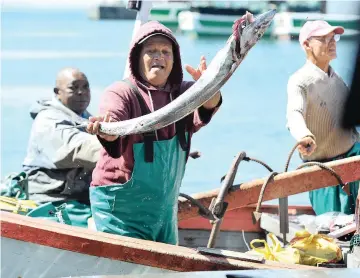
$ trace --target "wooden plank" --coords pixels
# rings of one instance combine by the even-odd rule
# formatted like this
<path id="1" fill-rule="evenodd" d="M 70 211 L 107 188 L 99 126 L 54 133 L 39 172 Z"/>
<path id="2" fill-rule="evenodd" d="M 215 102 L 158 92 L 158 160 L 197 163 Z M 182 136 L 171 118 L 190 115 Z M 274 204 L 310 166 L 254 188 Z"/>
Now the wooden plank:
<path id="1" fill-rule="evenodd" d="M 356 225 L 357 224 L 353 223 L 334 231 L 327 234 L 327 236 L 334 238 L 339 238 L 345 235 L 352 233 L 356 231 Z"/>
<path id="2" fill-rule="evenodd" d="M 279 174 L 275 176 L 274 181 L 268 184 L 264 193 L 263 202 L 293 195 L 338 184 L 337 179 L 327 171 L 322 169 L 317 166 L 314 166 Z M 261 188 L 266 178 L 258 179 L 235 186 L 233 191 L 228 194 L 225 200 L 229 205 L 227 210 L 238 208 L 257 203 Z M 341 177 L 345 183 L 353 181 L 360 180 L 360 156 L 347 158 L 331 162 L 325 164 L 335 170 Z M 178 218 L 181 220 L 199 216 L 197 207 L 193 206 L 189 201 L 181 198 L 179 201 L 179 207 Z M 211 200 L 217 196 L 219 189 L 208 191 L 209 192 L 194 194 L 192 197 L 202 203 L 204 206 L 209 207 Z"/>
<path id="3" fill-rule="evenodd" d="M 221 227 L 221 232 L 227 231 L 238 232 L 263 232 L 259 222 L 253 224 L 252 213 L 256 207 L 255 205 L 250 205 L 248 206 L 234 209 L 226 212 L 224 216 L 223 221 Z M 192 218 L 180 220 L 178 224 L 179 229 L 194 230 L 211 230 L 212 226 L 209 220 L 200 216 Z M 310 215 L 316 215 L 311 206 L 289 206 L 288 212 L 290 216 L 295 215 L 307 214 Z M 278 205 L 272 205 L 266 204 L 261 207 L 262 213 L 278 214 Z"/>
<path id="4" fill-rule="evenodd" d="M 263 264 L 261 264 L 200 254 L 196 250 L 184 247 L 171 245 L 116 235 L 100 232 L 95 232 L 88 229 L 61 224 L 46 220 L 28 217 L 4 212 L 0 212 L 1 226 L 1 237 L 9 238 L 21 241 L 28 242 L 74 252 L 126 262 L 142 265 L 177 271 L 195 271 L 218 270 L 257 269 L 314 269 L 313 267 L 267 261 Z"/>
<path id="5" fill-rule="evenodd" d="M 219 249 L 211 248 L 198 247 L 197 249 L 200 253 L 205 254 L 209 254 L 217 256 L 221 256 L 221 257 L 238 259 L 240 260 L 252 262 L 262 263 L 265 261 L 264 257 L 260 256 L 248 255 L 243 253 L 232 251 Z"/>

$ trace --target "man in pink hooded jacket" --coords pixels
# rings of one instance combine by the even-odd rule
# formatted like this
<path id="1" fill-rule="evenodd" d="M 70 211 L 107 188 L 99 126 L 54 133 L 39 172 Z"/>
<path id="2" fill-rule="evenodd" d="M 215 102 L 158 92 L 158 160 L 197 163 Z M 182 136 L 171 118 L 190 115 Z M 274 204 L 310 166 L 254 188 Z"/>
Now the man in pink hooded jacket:
<path id="1" fill-rule="evenodd" d="M 122 137 L 106 135 L 99 133 L 99 121 L 122 121 L 138 117 L 162 108 L 188 89 L 194 82 L 183 81 L 183 76 L 179 45 L 170 30 L 156 21 L 151 21 L 141 26 L 132 44 L 129 56 L 130 78 L 114 83 L 107 88 L 101 100 L 99 117 L 90 118 L 91 123 L 87 127 L 88 133 L 97 134 L 103 147 L 101 151 L 100 158 L 93 172 L 93 176 L 90 192 L 90 200 L 93 217 L 97 230 L 126 236 L 172 244 L 176 244 L 178 240 L 177 213 L 177 206 L 180 186 L 184 175 L 186 163 L 188 157 L 192 135 L 209 122 L 223 101 L 220 92 L 193 113 L 181 120 L 164 128 L 146 134 L 132 135 Z M 196 81 L 206 68 L 205 58 L 202 57 L 198 69 L 187 66 L 187 70 Z"/>

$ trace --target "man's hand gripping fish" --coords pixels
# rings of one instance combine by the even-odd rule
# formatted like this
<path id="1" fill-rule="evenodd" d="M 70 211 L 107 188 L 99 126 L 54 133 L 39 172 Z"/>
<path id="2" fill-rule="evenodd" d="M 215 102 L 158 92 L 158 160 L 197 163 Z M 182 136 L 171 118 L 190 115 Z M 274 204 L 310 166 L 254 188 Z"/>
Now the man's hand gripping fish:
<path id="1" fill-rule="evenodd" d="M 238 20 L 234 22 L 233 29 L 233 33 L 228 40 L 225 46 L 218 52 L 205 71 L 201 76 L 192 86 L 176 99 L 160 109 L 146 115 L 132 119 L 119 122 L 101 122 L 99 131 L 105 134 L 123 136 L 133 134 L 138 134 L 160 129 L 180 120 L 194 111 L 215 95 L 231 76 L 244 59 L 250 50 L 262 37 L 269 26 L 277 10 L 271 10 L 254 18 L 252 14 L 248 12 Z M 88 122 L 85 123 L 75 127 L 86 127 Z"/>

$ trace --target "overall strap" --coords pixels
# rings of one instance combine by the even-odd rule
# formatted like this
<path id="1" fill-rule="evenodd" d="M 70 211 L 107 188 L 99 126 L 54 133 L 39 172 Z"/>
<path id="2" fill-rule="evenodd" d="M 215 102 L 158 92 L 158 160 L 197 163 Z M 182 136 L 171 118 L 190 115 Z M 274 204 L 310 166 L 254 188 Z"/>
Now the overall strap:
<path id="1" fill-rule="evenodd" d="M 145 162 L 153 162 L 154 152 L 154 148 L 153 143 L 155 140 L 156 136 L 155 131 L 151 131 L 153 132 L 148 132 L 143 134 L 144 138 L 145 157 Z M 142 115 L 145 115 L 151 113 L 151 112 L 146 103 L 144 99 L 136 86 L 127 78 L 122 81 L 129 85 L 135 95 L 136 96 L 139 103 Z"/>
<path id="2" fill-rule="evenodd" d="M 188 118 L 186 117 L 175 123 L 176 127 L 176 133 L 178 137 L 179 143 L 183 151 L 189 151 L 189 140 L 186 140 L 186 122 Z"/>

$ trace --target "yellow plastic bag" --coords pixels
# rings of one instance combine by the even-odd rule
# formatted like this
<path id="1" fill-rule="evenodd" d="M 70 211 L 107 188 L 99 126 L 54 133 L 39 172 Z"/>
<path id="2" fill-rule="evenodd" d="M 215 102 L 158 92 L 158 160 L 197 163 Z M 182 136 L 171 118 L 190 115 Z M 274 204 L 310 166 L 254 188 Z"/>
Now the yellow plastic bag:
<path id="1" fill-rule="evenodd" d="M 332 262 L 332 263 L 342 261 L 342 253 L 340 247 L 335 243 L 334 239 L 322 234 L 318 234 L 314 235 L 305 230 L 296 233 L 294 238 L 290 242 L 290 246 L 300 251 L 301 257 L 301 264 L 315 266 L 319 263 Z"/>
<path id="2" fill-rule="evenodd" d="M 263 255 L 266 260 L 276 261 L 284 263 L 297 264 L 299 264 L 301 259 L 300 256 L 300 252 L 296 249 L 290 247 L 284 248 L 282 248 L 280 243 L 279 241 L 274 234 L 270 233 L 268 236 L 271 240 L 273 244 L 274 245 L 270 247 L 267 243 L 266 240 L 261 240 L 257 239 L 250 241 L 250 245 L 253 250 L 248 253 L 259 253 Z M 263 247 L 254 247 L 253 243 L 261 243 L 265 246 Z"/>

